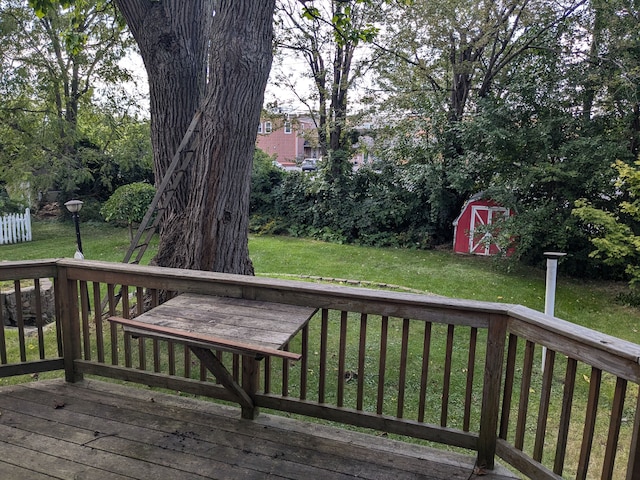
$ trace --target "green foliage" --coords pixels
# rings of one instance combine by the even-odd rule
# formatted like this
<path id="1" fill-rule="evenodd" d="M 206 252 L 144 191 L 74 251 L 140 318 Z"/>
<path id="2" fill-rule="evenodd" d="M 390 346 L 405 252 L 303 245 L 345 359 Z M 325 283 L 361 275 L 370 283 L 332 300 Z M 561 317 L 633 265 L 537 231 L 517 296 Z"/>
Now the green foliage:
<path id="1" fill-rule="evenodd" d="M 133 224 L 141 222 L 156 192 L 155 187 L 147 183 L 139 182 L 118 187 L 102 208 L 101 213 L 106 221 L 125 222 L 129 227 L 130 231 Z"/>
<path id="2" fill-rule="evenodd" d="M 583 223 L 595 248 L 589 255 L 594 258 L 600 258 L 608 265 L 625 267 L 626 272 L 629 276 L 632 284 L 640 284 L 640 161 L 635 162 L 635 167 L 617 160 L 615 167 L 619 174 L 619 178 L 615 186 L 625 193 L 625 199 L 621 199 L 615 211 L 606 211 L 596 207 L 590 202 L 585 199 L 576 200 L 573 212 Z"/>
<path id="3" fill-rule="evenodd" d="M 613 158 L 629 158 L 628 146 L 620 141 L 617 115 L 601 115 L 588 121 L 573 112 L 582 101 L 578 87 L 567 86 L 565 66 L 545 51 L 520 58 L 508 78 L 497 78 L 496 93 L 489 95 L 479 103 L 476 113 L 468 122 L 459 123 L 455 128 L 465 154 L 460 159 L 471 165 L 472 178 L 477 180 L 476 187 L 517 212 L 512 227 L 517 236 L 516 258 L 531 264 L 542 264 L 544 250 L 564 251 L 569 254 L 564 263 L 565 270 L 572 275 L 621 277 L 622 271 L 614 265 L 589 256 L 591 248 L 588 236 L 575 216 L 571 216 L 571 208 L 579 198 L 590 198 L 599 208 L 615 197 L 614 172 L 610 165 Z"/>
<path id="4" fill-rule="evenodd" d="M 433 175 L 430 169 L 423 166 L 394 165 L 385 164 L 380 171 L 362 167 L 357 173 L 345 174 L 332 181 L 327 181 L 327 170 L 321 169 L 313 175 L 296 172 L 286 173 L 274 183 L 267 199 L 263 196 L 264 189 L 252 193 L 252 227 L 254 232 L 285 233 L 295 236 L 307 236 L 337 243 L 354 243 L 379 246 L 400 246 L 414 248 L 430 248 L 441 240 L 438 236 L 438 214 L 427 205 L 435 198 L 440 199 L 432 190 Z"/>
<path id="5" fill-rule="evenodd" d="M 274 165 L 275 158 L 260 149 L 256 148 L 253 161 L 253 166 L 251 184 L 250 210 L 253 214 L 271 218 L 275 215 L 276 204 L 277 200 L 275 193 L 276 189 L 280 184 L 285 174 L 282 170 Z"/>
<path id="6" fill-rule="evenodd" d="M 24 213 L 24 206 L 18 202 L 11 199 L 5 187 L 0 184 L 0 215 L 12 213 Z"/>
<path id="7" fill-rule="evenodd" d="M 125 31 L 123 22 L 112 4 L 103 0 L 82 0 L 68 1 L 32 0 L 29 7 L 25 1 L 7 2 L 0 11 L 1 34 L 0 39 L 0 94 L 4 101 L 0 109 L 0 178 L 15 189 L 17 184 L 30 185 L 34 192 L 60 189 L 63 198 L 78 197 L 105 200 L 117 186 L 139 180 L 152 180 L 148 134 L 135 138 L 129 132 L 139 124 L 145 129 L 145 124 L 132 117 L 131 97 L 119 83 L 132 79 L 130 73 L 119 65 L 134 41 Z M 122 148 L 128 142 L 137 146 L 138 153 L 123 160 Z M 129 169 L 127 162 L 138 164 Z"/>

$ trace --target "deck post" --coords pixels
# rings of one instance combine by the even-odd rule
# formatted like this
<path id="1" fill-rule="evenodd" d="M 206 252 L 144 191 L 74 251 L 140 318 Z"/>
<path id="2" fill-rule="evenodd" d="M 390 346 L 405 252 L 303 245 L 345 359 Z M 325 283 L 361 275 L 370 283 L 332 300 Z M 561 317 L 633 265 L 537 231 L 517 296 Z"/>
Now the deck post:
<path id="1" fill-rule="evenodd" d="M 636 410 L 634 424 L 635 426 L 633 432 L 629 455 L 627 471 L 627 480 L 631 480 L 640 478 L 640 389 L 636 405 Z"/>
<path id="2" fill-rule="evenodd" d="M 75 383 L 83 379 L 82 373 L 78 372 L 75 367 L 75 360 L 81 359 L 80 338 L 80 329 L 78 313 L 78 295 L 77 282 L 67 278 L 67 268 L 58 266 L 58 279 L 60 284 L 59 297 L 55 299 L 59 304 L 58 311 L 60 315 L 60 324 L 62 328 L 63 350 L 63 359 L 65 371 L 65 378 L 67 382 Z"/>
<path id="3" fill-rule="evenodd" d="M 500 411 L 501 384 L 508 320 L 507 316 L 491 314 L 490 319 L 487 340 L 485 368 L 481 416 L 478 443 L 478 451 L 476 463 L 477 467 L 492 470 L 495 464 L 496 445 L 498 434 L 497 430 Z"/>

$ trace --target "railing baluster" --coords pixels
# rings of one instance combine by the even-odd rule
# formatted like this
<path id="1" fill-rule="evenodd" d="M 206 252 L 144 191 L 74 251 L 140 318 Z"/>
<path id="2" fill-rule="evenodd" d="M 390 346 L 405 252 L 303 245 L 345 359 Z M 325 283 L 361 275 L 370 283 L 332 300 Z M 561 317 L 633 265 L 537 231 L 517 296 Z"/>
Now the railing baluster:
<path id="1" fill-rule="evenodd" d="M 363 410 L 364 387 L 365 369 L 366 347 L 367 319 L 367 314 L 362 313 L 360 317 L 359 345 L 358 352 L 357 382 L 357 389 L 356 410 Z"/>
<path id="2" fill-rule="evenodd" d="M 98 362 L 105 363 L 104 340 L 103 325 L 101 307 L 100 309 L 101 301 L 100 286 L 98 282 L 92 282 L 94 310 L 94 321 L 96 332 L 96 349 Z"/>
<path id="3" fill-rule="evenodd" d="M 613 478 L 614 465 L 615 461 L 623 412 L 625 398 L 627 387 L 627 381 L 619 377 L 617 377 L 613 400 L 611 410 L 609 431 L 607 439 L 605 455 L 603 463 L 602 478 L 606 479 Z"/>
<path id="4" fill-rule="evenodd" d="M 89 316 L 89 300 L 87 282 L 83 281 L 80 281 L 80 298 L 81 308 L 82 330 L 84 357 L 85 360 L 91 360 L 91 343 L 90 339 Z"/>
<path id="5" fill-rule="evenodd" d="M 153 338 L 152 343 L 154 370 L 156 373 L 160 372 L 161 362 L 160 343 L 158 339 L 157 338 Z"/>
<path id="6" fill-rule="evenodd" d="M 449 324 L 447 330 L 446 351 L 445 356 L 445 360 L 442 392 L 440 425 L 443 427 L 447 426 L 448 409 L 450 386 L 452 363 L 453 350 L 454 328 L 454 324 Z"/>
<path id="7" fill-rule="evenodd" d="M 123 318 L 130 318 L 129 288 L 128 285 L 121 285 L 122 314 Z M 131 369 L 132 363 L 132 351 L 131 344 L 132 338 L 131 334 L 128 333 L 124 335 L 124 344 L 125 366 Z"/>
<path id="8" fill-rule="evenodd" d="M 144 289 L 141 287 L 137 287 L 136 290 L 136 311 L 135 316 L 138 316 L 144 313 Z"/>
<path id="9" fill-rule="evenodd" d="M 593 436 L 595 429 L 601 383 L 602 370 L 592 367 L 589 383 L 589 392 L 582 442 L 576 476 L 576 480 L 583 480 L 587 478 L 587 475 L 593 440 Z"/>
<path id="10" fill-rule="evenodd" d="M 326 381 L 327 355 L 328 320 L 328 309 L 322 309 L 321 318 L 320 347 L 319 383 L 318 392 L 318 403 L 325 403 Z"/>
<path id="11" fill-rule="evenodd" d="M 146 365 L 146 339 L 143 335 L 138 338 L 138 368 L 141 370 L 146 370 L 147 366 Z"/>
<path id="12" fill-rule="evenodd" d="M 118 365 L 119 361 L 118 356 L 118 340 L 117 325 L 111 321 L 110 325 L 111 355 L 111 361 L 112 365 Z M 109 310 L 109 316 L 115 315 L 116 298 L 115 297 L 115 288 L 114 284 L 107 284 L 107 291 Z"/>
<path id="13" fill-rule="evenodd" d="M 522 451 L 524 444 L 524 437 L 527 418 L 532 371 L 535 346 L 534 342 L 528 341 L 526 343 L 523 369 L 521 382 L 519 408 L 518 409 L 518 416 L 514 444 L 515 448 Z"/>
<path id="14" fill-rule="evenodd" d="M 518 337 L 510 333 L 508 343 L 508 348 L 503 395 L 502 411 L 500 425 L 499 438 L 506 440 L 508 435 L 514 379 Z"/>
<path id="15" fill-rule="evenodd" d="M 154 308 L 154 307 L 158 306 L 159 302 L 158 295 L 158 290 L 156 289 L 151 289 L 151 303 L 150 308 Z"/>
<path id="16" fill-rule="evenodd" d="M 307 396 L 308 372 L 308 365 L 309 343 L 309 327 L 307 322 L 303 328 L 301 334 L 301 351 L 302 357 L 300 361 L 300 369 L 301 373 L 300 380 L 300 400 L 306 400 Z"/>
<path id="17" fill-rule="evenodd" d="M 640 386 L 637 391 L 636 402 L 636 407 L 634 424 L 629 454 L 627 469 L 627 475 L 626 480 L 632 480 L 640 478 Z"/>
<path id="18" fill-rule="evenodd" d="M 428 381 L 429 364 L 432 326 L 432 322 L 425 322 L 424 329 L 422 355 L 422 366 L 418 413 L 418 422 L 424 422 L 426 400 L 426 396 Z"/>
<path id="19" fill-rule="evenodd" d="M 282 396 L 287 397 L 289 394 L 289 379 L 290 369 L 289 360 L 283 357 L 282 362 Z M 289 344 L 287 342 L 281 349 L 285 351 L 289 351 Z"/>
<path id="20" fill-rule="evenodd" d="M 126 319 L 130 318 L 130 309 L 129 292 L 129 288 L 126 284 L 121 286 L 122 312 L 122 316 Z"/>
<path id="21" fill-rule="evenodd" d="M 468 356 L 466 382 L 464 407 L 463 426 L 463 431 L 468 432 L 470 428 L 470 422 L 472 401 L 472 397 L 474 374 L 474 370 L 476 358 L 477 332 L 477 328 L 473 327 L 470 330 L 469 351 Z"/>
<path id="22" fill-rule="evenodd" d="M 5 323 L 3 311 L 4 309 L 2 305 L 0 305 L 0 361 L 3 365 L 8 363 L 6 343 L 5 334 Z M 58 315 L 55 316 L 58 318 Z"/>
<path id="23" fill-rule="evenodd" d="M 156 373 L 160 372 L 161 361 L 160 344 L 157 338 L 153 338 L 152 341 L 153 368 Z M 158 306 L 158 289 L 151 289 L 147 291 L 150 297 L 150 309 Z M 144 310 L 144 304 L 143 307 Z"/>
<path id="24" fill-rule="evenodd" d="M 271 357 L 267 356 L 264 360 L 264 383 L 263 390 L 265 394 L 271 394 Z"/>
<path id="25" fill-rule="evenodd" d="M 561 476 L 565 465 L 564 464 L 568 439 L 572 405 L 575 387 L 575 382 L 577 370 L 577 361 L 571 358 L 567 358 L 567 362 L 564 385 L 564 390 L 558 432 L 558 437 L 553 472 Z"/>
<path id="26" fill-rule="evenodd" d="M 191 376 L 191 350 L 187 346 L 183 346 L 184 360 L 184 377 L 186 378 L 190 378 Z"/>
<path id="27" fill-rule="evenodd" d="M 37 329 L 38 342 L 39 352 L 39 359 L 45 359 L 44 329 L 43 331 L 44 322 L 42 315 L 42 303 L 41 292 L 40 279 L 36 278 L 34 281 L 34 286 L 36 318 L 35 320 Z"/>
<path id="28" fill-rule="evenodd" d="M 541 461 L 543 452 L 546 429 L 548 418 L 549 404 L 550 400 L 555 358 L 555 351 L 547 348 L 545 360 L 545 366 L 540 397 L 540 402 L 537 421 L 537 426 L 533 454 L 534 460 Z"/>
<path id="29" fill-rule="evenodd" d="M 63 293 L 62 282 L 59 281 L 58 278 L 54 278 L 54 288 L 55 308 L 55 322 L 56 330 L 57 352 L 59 357 L 63 357 L 64 352 L 63 347 L 62 308 L 63 303 L 62 299 L 64 294 Z"/>
<path id="30" fill-rule="evenodd" d="M 26 362 L 25 327 L 24 322 L 22 304 L 23 306 L 20 281 L 15 279 L 14 283 L 14 287 L 16 300 L 16 310 L 19 344 L 20 358 L 22 362 Z"/>
<path id="31" fill-rule="evenodd" d="M 240 355 L 236 353 L 232 354 L 232 372 L 233 378 L 236 382 L 240 383 Z"/>
<path id="32" fill-rule="evenodd" d="M 138 339 L 138 365 L 140 370 L 146 370 L 146 340 L 144 336 L 140 336 Z M 138 316 L 144 313 L 144 289 L 138 286 L 136 289 L 136 306 L 134 316 Z"/>
<path id="33" fill-rule="evenodd" d="M 408 349 L 409 327 L 409 319 L 405 318 L 403 321 L 402 336 L 401 345 L 398 388 L 397 417 L 399 418 L 403 418 L 404 408 L 404 401 L 406 385 L 406 377 L 407 365 Z"/>
<path id="34" fill-rule="evenodd" d="M 130 332 L 124 332 L 124 349 L 125 367 L 130 368 L 132 367 L 132 356 L 131 343 L 132 337 Z"/>
<path id="35" fill-rule="evenodd" d="M 388 316 L 382 316 L 381 323 L 380 346 L 380 350 L 378 376 L 377 406 L 376 410 L 377 414 L 383 414 L 385 382 L 386 362 L 388 335 Z"/>
<path id="36" fill-rule="evenodd" d="M 169 375 L 174 376 L 176 373 L 176 365 L 175 348 L 175 344 L 171 341 L 167 341 L 168 364 Z"/>
<path id="37" fill-rule="evenodd" d="M 346 311 L 342 311 L 341 313 L 339 341 L 337 384 L 337 407 L 344 407 L 344 395 L 345 373 L 346 372 L 345 365 L 347 334 L 347 317 L 348 313 Z"/>

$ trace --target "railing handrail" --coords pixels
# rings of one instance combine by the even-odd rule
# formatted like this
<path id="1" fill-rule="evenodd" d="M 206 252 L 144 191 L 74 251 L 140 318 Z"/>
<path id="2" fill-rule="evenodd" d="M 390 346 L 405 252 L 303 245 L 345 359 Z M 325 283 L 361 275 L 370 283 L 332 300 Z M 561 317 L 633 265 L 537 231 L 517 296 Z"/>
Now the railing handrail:
<path id="1" fill-rule="evenodd" d="M 429 320 L 447 324 L 481 325 L 486 327 L 490 315 L 503 315 L 512 318 L 510 326 L 521 322 L 607 353 L 640 365 L 640 345 L 557 318 L 521 305 L 515 304 L 459 299 L 434 295 L 387 291 L 348 286 L 320 284 L 287 279 L 280 279 L 153 266 L 131 265 L 110 262 L 67 259 L 58 259 L 51 261 L 42 261 L 71 269 L 68 277 L 80 280 L 94 280 L 96 275 L 81 274 L 80 272 L 118 273 L 129 276 L 137 276 L 134 285 L 170 288 L 166 285 L 179 280 L 185 282 L 177 287 L 193 293 L 209 293 L 201 286 L 213 283 L 238 289 L 227 292 L 230 296 L 263 299 L 266 294 L 271 299 L 286 291 L 287 297 L 281 297 L 281 302 L 304 304 L 312 294 L 314 307 L 340 309 L 342 301 L 365 304 L 362 313 L 379 314 L 401 317 L 406 316 L 409 309 L 420 309 L 424 312 L 411 311 L 415 320 Z M 449 316 L 437 318 L 433 317 L 444 310 Z M 394 311 L 383 308 L 391 304 L 395 306 Z M 563 351 L 561 344 L 558 352 L 566 354 L 573 353 Z M 20 267 L 31 262 L 18 262 Z"/>

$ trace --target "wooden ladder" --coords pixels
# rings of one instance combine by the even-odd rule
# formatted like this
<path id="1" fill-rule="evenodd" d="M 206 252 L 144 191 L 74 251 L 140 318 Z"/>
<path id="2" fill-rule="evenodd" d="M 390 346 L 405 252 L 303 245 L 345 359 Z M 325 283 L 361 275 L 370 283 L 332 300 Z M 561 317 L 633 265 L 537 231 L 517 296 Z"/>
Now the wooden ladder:
<path id="1" fill-rule="evenodd" d="M 123 259 L 123 263 L 139 264 L 162 218 L 162 214 L 173 197 L 178 186 L 184 174 L 194 155 L 195 148 L 189 148 L 193 134 L 197 129 L 203 113 L 199 109 L 195 114 L 184 136 L 169 165 L 150 205 Z M 137 254 L 132 262 L 133 255 L 137 250 Z M 161 198 L 164 204 L 159 208 Z"/>

